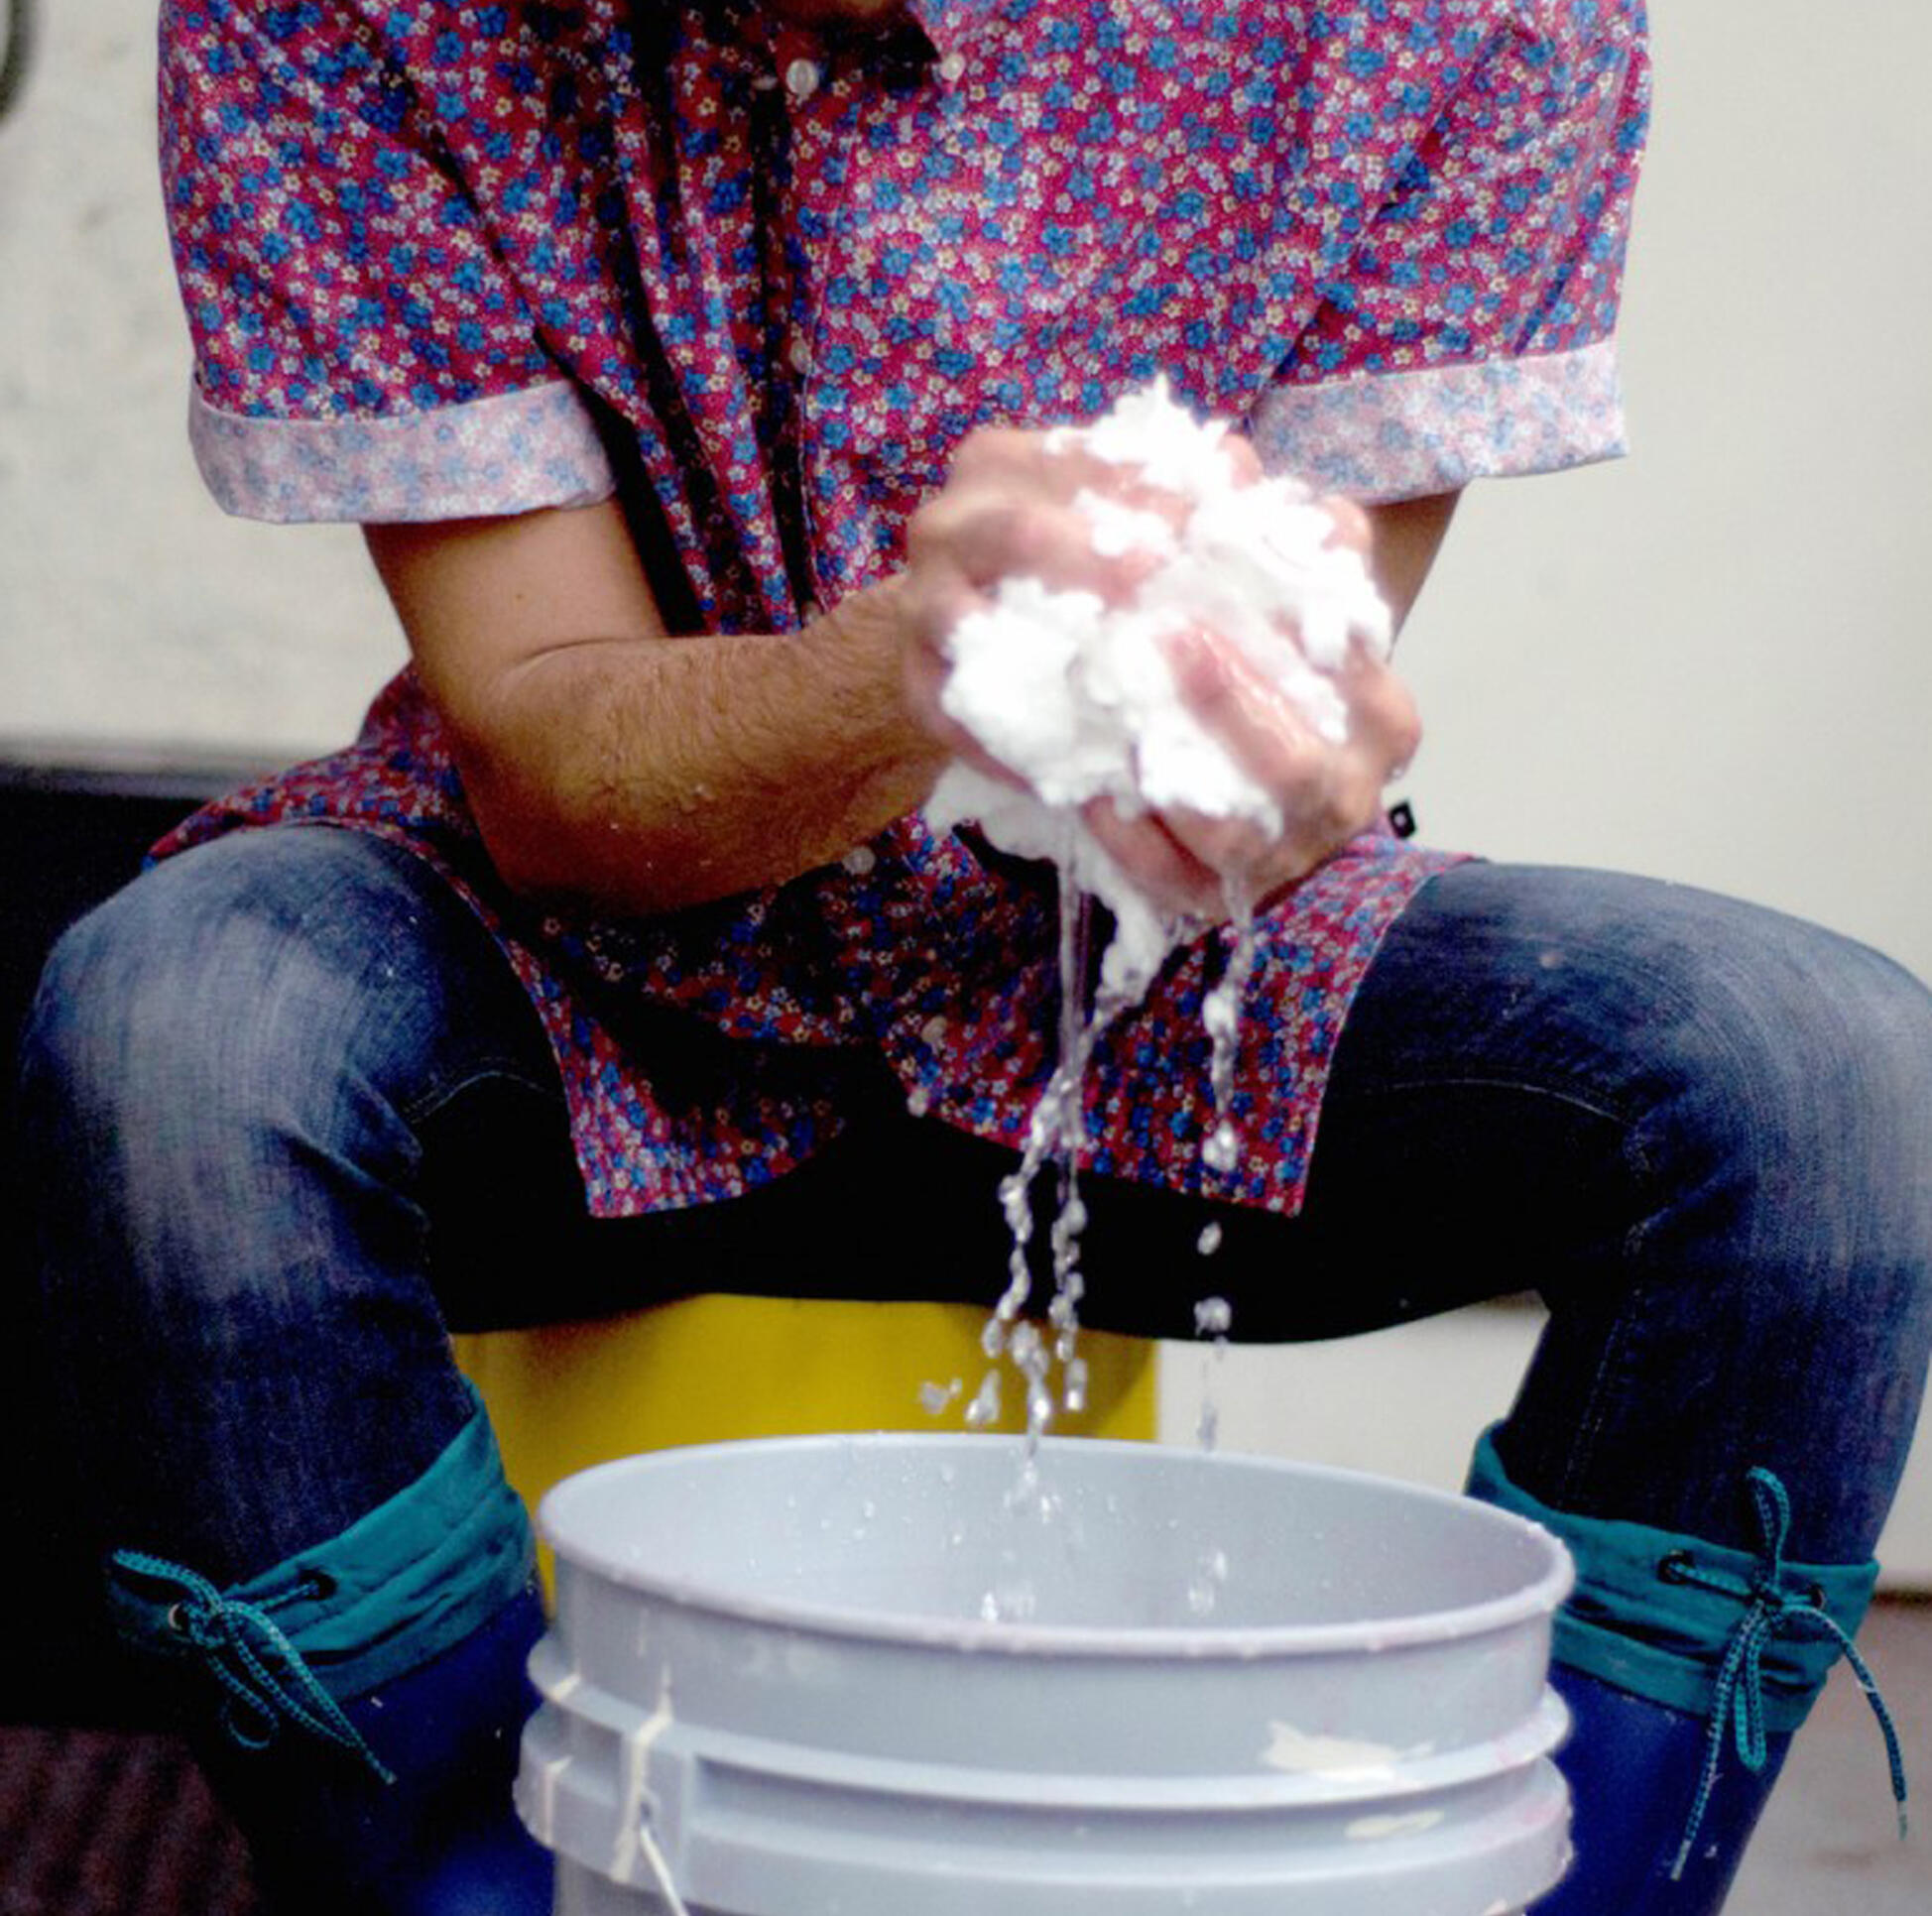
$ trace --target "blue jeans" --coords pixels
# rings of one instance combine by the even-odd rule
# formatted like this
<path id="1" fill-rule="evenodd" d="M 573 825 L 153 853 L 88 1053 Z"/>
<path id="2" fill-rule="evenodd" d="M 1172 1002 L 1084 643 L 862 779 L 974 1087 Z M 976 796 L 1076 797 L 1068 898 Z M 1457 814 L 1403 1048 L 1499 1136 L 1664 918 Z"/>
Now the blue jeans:
<path id="1" fill-rule="evenodd" d="M 890 1080 L 853 1061 L 857 1123 L 808 1167 L 737 1202 L 617 1223 L 583 1216 L 555 1071 L 530 1005 L 472 914 L 405 851 L 336 828 L 299 827 L 233 835 L 159 867 L 68 933 L 52 960 L 25 1047 L 25 1108 L 43 1207 L 44 1338 L 66 1398 L 71 1467 L 103 1545 L 153 1551 L 226 1585 L 340 1531 L 425 1471 L 469 1414 L 446 1331 L 596 1313 L 703 1290 L 992 1300 L 1005 1281 L 1000 1149 L 908 1116 Z M 1906 1456 L 1932 1337 L 1932 998 L 1888 960 L 1810 925 L 1695 891 L 1593 873 L 1468 865 L 1432 881 L 1392 929 L 1343 1031 L 1303 1213 L 1291 1221 L 1090 1179 L 1088 1323 L 1184 1338 L 1204 1267 L 1247 1340 L 1319 1339 L 1527 1289 L 1548 1300 L 1549 1328 L 1495 1441 L 1512 1481 L 1550 1505 L 1755 1548 L 1743 1473 L 1765 1465 L 1791 1492 L 1793 1558 L 1848 1563 L 1870 1555 Z M 1211 1267 L 1192 1249 L 1210 1217 L 1225 1233 Z"/>

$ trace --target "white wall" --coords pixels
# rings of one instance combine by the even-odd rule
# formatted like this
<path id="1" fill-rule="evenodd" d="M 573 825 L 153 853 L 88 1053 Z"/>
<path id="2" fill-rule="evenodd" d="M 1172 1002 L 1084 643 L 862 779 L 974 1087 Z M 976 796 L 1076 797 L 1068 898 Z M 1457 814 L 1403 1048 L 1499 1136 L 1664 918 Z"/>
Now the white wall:
<path id="1" fill-rule="evenodd" d="M 1932 133 L 1919 78 L 1932 64 L 1932 12 L 1886 0 L 1845 0 L 1828 18 L 1800 0 L 1763 0 L 1749 10 L 1667 0 L 1657 6 L 1658 114 L 1630 280 L 1624 349 L 1635 456 L 1617 467 L 1476 489 L 1402 648 L 1430 727 L 1411 791 L 1429 837 L 1509 857 L 1601 863 L 1714 886 L 1807 914 L 1869 940 L 1932 979 L 1932 806 L 1923 784 L 1932 660 L 1919 614 L 1921 528 L 1932 505 L 1932 372 L 1923 345 L 1932 280 L 1922 182 L 1932 178 Z M 44 739 L 289 755 L 341 738 L 401 649 L 350 532 L 230 525 L 201 498 L 182 439 L 185 344 L 164 251 L 152 156 L 151 0 L 42 1 L 42 58 L 18 116 L 0 129 L 0 750 Z M 1322 1351 L 1235 1354 L 1220 1370 L 1225 1440 L 1453 1480 L 1475 1427 L 1503 1407 L 1527 1324 L 1491 1313 Z M 1895 1557 L 1932 1582 L 1932 1458 L 1916 1468 Z M 1177 1352 L 1167 1368 L 1172 1431 L 1191 1433 L 1200 1354 Z"/>
<path id="2" fill-rule="evenodd" d="M 1410 784 L 1425 836 L 1505 858 L 1604 865 L 1713 887 L 1808 916 L 1871 942 L 1932 981 L 1932 624 L 1926 613 L 1924 527 L 1932 510 L 1932 224 L 1923 201 L 1932 148 L 1922 77 L 1932 63 L 1932 10 L 1854 0 L 1823 15 L 1803 0 L 1769 0 L 1748 9 L 1653 0 L 1658 103 L 1627 286 L 1623 348 L 1633 456 L 1611 467 L 1475 488 L 1401 646 L 1429 730 Z M 1344 1345 L 1229 1355 L 1215 1384 L 1224 1443 L 1457 1483 L 1475 1431 L 1504 1410 L 1536 1329 L 1531 1313 L 1479 1312 Z M 1932 1419 L 1928 1419 L 1882 1555 L 1894 1580 L 1932 1586 Z M 1162 1382 L 1165 1431 L 1184 1442 L 1198 1419 L 1202 1354 L 1170 1352 Z"/>
<path id="3" fill-rule="evenodd" d="M 201 491 L 185 441 L 186 338 L 166 249 L 154 153 L 154 0 L 38 0 L 40 55 L 14 116 L 0 126 L 0 750 L 49 739 L 119 748 L 176 745 L 280 758 L 341 739 L 403 650 L 352 529 L 301 529 L 285 534 L 224 520 Z"/>
<path id="4" fill-rule="evenodd" d="M 1921 530 L 1932 501 L 1932 225 L 1922 195 L 1932 154 L 1922 77 L 1932 57 L 1932 10 L 1853 0 L 1823 16 L 1804 0 L 1767 0 L 1747 10 L 1665 0 L 1656 5 L 1657 116 L 1635 223 L 1622 343 L 1632 446 L 1630 460 L 1557 478 L 1477 487 L 1402 647 L 1430 729 L 1414 784 L 1428 833 L 1504 856 L 1603 863 L 1708 885 L 1804 913 L 1869 940 L 1932 979 L 1932 796 L 1925 779 L 1932 677 Z"/>

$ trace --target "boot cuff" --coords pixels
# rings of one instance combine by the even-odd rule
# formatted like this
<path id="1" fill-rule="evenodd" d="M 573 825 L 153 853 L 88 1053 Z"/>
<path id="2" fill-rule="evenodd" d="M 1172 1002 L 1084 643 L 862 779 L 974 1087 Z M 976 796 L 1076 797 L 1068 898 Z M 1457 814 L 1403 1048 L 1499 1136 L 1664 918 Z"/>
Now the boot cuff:
<path id="1" fill-rule="evenodd" d="M 1577 1585 L 1555 1621 L 1552 1650 L 1556 1661 L 1627 1692 L 1687 1713 L 1707 1715 L 1718 1700 L 1719 1683 L 1745 1624 L 1751 1626 L 1764 1729 L 1773 1733 L 1797 1729 L 1866 1612 L 1876 1584 L 1877 1564 L 1816 1565 L 1783 1560 L 1781 1534 L 1767 1535 L 1764 1551 L 1752 1554 L 1634 1522 L 1577 1516 L 1545 1505 L 1509 1481 L 1487 1432 L 1479 1442 L 1467 1485 L 1469 1495 L 1541 1523 L 1567 1546 L 1576 1562 Z"/>

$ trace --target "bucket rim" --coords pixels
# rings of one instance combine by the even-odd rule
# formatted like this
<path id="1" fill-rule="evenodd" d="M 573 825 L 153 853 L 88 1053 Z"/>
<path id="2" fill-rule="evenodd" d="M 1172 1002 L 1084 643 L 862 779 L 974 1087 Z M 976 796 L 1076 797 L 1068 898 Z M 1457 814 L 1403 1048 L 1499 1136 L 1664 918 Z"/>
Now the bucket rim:
<path id="1" fill-rule="evenodd" d="M 1575 1584 L 1574 1563 L 1562 1541 L 1540 1523 L 1466 1496 L 1359 1470 L 1240 1452 L 1202 1452 L 1133 1440 L 1051 1437 L 1039 1440 L 1040 1453 L 1158 1454 L 1189 1467 L 1215 1468 L 1345 1484 L 1368 1484 L 1437 1506 L 1450 1506 L 1498 1533 L 1532 1540 L 1546 1555 L 1537 1577 L 1504 1595 L 1438 1610 L 1339 1621 L 1216 1627 L 1211 1617 L 1184 1625 L 1078 1624 L 937 1616 L 879 1608 L 859 1610 L 790 1597 L 774 1597 L 706 1577 L 653 1568 L 576 1536 L 560 1536 L 569 1503 L 621 1476 L 652 1476 L 726 1456 L 840 1453 L 855 1450 L 956 1453 L 963 1447 L 1007 1443 L 1019 1453 L 1026 1439 L 1005 1433 L 862 1432 L 751 1438 L 675 1447 L 596 1464 L 561 1481 L 543 1497 L 537 1515 L 538 1530 L 555 1553 L 559 1572 L 580 1569 L 674 1608 L 803 1634 L 980 1653 L 1105 1659 L 1250 1663 L 1262 1658 L 1391 1651 L 1502 1632 L 1553 1614 Z"/>

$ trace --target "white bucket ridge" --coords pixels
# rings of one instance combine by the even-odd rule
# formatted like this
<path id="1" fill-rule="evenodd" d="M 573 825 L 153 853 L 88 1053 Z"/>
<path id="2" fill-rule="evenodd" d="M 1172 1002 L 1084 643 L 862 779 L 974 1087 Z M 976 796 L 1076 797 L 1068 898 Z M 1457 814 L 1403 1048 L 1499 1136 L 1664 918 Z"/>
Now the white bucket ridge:
<path id="1" fill-rule="evenodd" d="M 1566 1720 L 1546 1681 L 1550 1619 L 1572 1574 L 1561 1545 L 1538 1527 L 1470 1500 L 1349 1473 L 1133 1444 L 1046 1442 L 1037 1466 L 1054 1510 L 1014 1507 L 1018 1444 L 972 1435 L 776 1440 L 665 1452 L 582 1473 L 546 1497 L 540 1521 L 557 1556 L 557 1618 L 531 1665 L 544 1703 L 526 1731 L 518 1800 L 527 1824 L 558 1856 L 558 1916 L 1125 1916 L 1190 1909 L 1218 1916 L 1475 1916 L 1521 1909 L 1558 1877 L 1567 1855 L 1567 1798 L 1551 1760 Z M 981 1607 L 995 1585 L 1027 1592 L 1026 1615 L 989 1622 Z M 1209 1552 L 1226 1561 L 1209 1612 L 1199 1611 L 1197 1567 Z"/>

